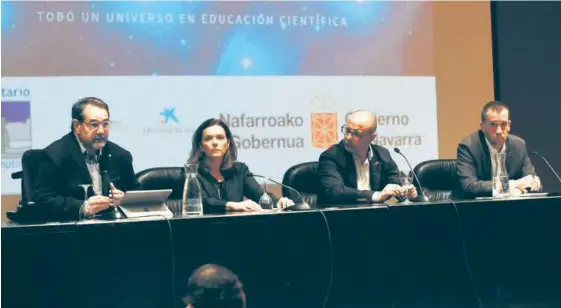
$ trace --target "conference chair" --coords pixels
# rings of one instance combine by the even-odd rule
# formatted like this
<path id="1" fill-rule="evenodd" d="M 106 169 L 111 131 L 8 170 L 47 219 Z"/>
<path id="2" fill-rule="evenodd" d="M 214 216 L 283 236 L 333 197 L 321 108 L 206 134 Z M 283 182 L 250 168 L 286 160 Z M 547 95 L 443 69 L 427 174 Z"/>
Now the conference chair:
<path id="1" fill-rule="evenodd" d="M 34 186 L 41 162 L 45 156 L 43 149 L 31 149 L 26 151 L 25 151 L 22 157 L 22 170 L 11 174 L 12 179 L 21 179 L 21 198 L 15 211 L 9 211 L 5 214 L 11 221 L 18 222 L 29 222 L 38 221 L 40 216 L 38 212 L 39 211 L 34 202 Z"/>
<path id="2" fill-rule="evenodd" d="M 430 160 L 422 162 L 415 166 L 414 170 L 417 175 L 427 197 L 432 201 L 446 200 L 451 198 L 452 192 L 457 187 L 456 172 L 456 159 L 437 159 L 435 160 Z M 415 181 L 417 190 L 420 194 L 420 189 Z"/>
<path id="3" fill-rule="evenodd" d="M 135 175 L 140 186 L 139 190 L 149 190 L 172 189 L 172 192 L 165 204 L 173 213 L 179 207 L 181 207 L 182 199 L 182 192 L 183 184 L 185 181 L 184 167 L 157 167 L 140 171 Z"/>
<path id="4" fill-rule="evenodd" d="M 319 192 L 321 192 L 320 180 L 317 173 L 318 165 L 318 161 L 313 162 L 306 162 L 295 165 L 289 168 L 284 174 L 282 182 L 283 184 L 291 187 L 300 192 L 304 200 L 312 207 L 317 207 L 317 196 Z M 293 191 L 283 186 L 282 191 L 282 195 L 291 199 L 296 202 L 300 202 L 300 197 Z"/>

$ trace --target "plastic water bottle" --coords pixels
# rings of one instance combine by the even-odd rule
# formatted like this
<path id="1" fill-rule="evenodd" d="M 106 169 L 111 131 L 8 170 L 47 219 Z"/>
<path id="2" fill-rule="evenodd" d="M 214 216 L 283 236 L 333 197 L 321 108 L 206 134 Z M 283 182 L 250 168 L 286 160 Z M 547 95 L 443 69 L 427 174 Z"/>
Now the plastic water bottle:
<path id="1" fill-rule="evenodd" d="M 203 207 L 202 200 L 201 187 L 197 177 L 198 171 L 198 164 L 185 164 L 185 181 L 183 193 L 182 204 L 182 214 L 188 216 L 198 216 L 203 215 Z"/>

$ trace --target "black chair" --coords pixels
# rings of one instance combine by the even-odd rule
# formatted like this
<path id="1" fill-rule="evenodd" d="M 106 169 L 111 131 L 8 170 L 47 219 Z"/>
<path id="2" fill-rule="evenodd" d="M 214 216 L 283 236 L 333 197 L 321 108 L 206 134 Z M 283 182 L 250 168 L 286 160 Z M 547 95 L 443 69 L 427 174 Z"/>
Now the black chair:
<path id="1" fill-rule="evenodd" d="M 179 207 L 181 207 L 182 200 L 183 184 L 185 181 L 185 177 L 184 168 L 180 167 L 158 167 L 154 168 L 150 168 L 139 172 L 135 175 L 140 186 L 139 189 L 144 190 L 149 190 L 172 189 L 172 192 L 165 204 L 173 213 Z"/>
<path id="2" fill-rule="evenodd" d="M 11 174 L 12 179 L 21 179 L 21 199 L 15 211 L 10 211 L 6 213 L 7 217 L 14 222 L 30 222 L 41 221 L 39 210 L 34 202 L 34 187 L 37 175 L 38 175 L 40 165 L 43 159 L 45 159 L 45 152 L 41 149 L 32 149 L 25 151 L 22 157 L 22 171 L 15 172 Z"/>
<path id="3" fill-rule="evenodd" d="M 419 163 L 414 169 L 421 183 L 428 198 L 432 201 L 446 200 L 451 198 L 452 192 L 457 187 L 456 172 L 456 159 L 437 159 L 435 160 L 430 160 Z M 420 194 L 420 191 L 417 183 L 416 187 Z"/>
<path id="4" fill-rule="evenodd" d="M 312 207 L 317 207 L 317 203 L 318 193 L 322 190 L 319 177 L 317 173 L 318 163 L 317 161 L 315 162 L 307 162 L 298 164 L 291 167 L 286 171 L 283 177 L 282 183 L 295 189 L 300 192 L 305 202 L 306 202 Z M 283 196 L 287 197 L 293 200 L 297 203 L 301 201 L 299 196 L 293 191 L 283 186 L 282 191 Z"/>

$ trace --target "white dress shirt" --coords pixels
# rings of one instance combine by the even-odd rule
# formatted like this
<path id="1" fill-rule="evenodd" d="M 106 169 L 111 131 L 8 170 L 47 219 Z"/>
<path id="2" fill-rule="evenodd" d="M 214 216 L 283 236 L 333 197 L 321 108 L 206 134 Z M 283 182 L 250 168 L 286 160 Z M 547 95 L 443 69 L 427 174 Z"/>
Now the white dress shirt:
<path id="1" fill-rule="evenodd" d="M 498 164 L 500 160 L 500 154 L 506 154 L 507 147 L 505 143 L 500 151 L 497 151 L 495 147 L 493 147 L 487 138 L 485 138 L 487 145 L 489 149 L 490 157 L 492 165 L 491 176 L 493 178 L 496 176 L 498 176 L 497 172 Z"/>
<path id="2" fill-rule="evenodd" d="M 502 154 L 506 155 L 507 148 L 506 141 L 503 145 L 503 146 L 500 151 L 497 151 L 497 149 L 491 145 L 491 144 L 487 138 L 486 136 L 485 138 L 486 142 L 489 149 L 490 157 L 492 166 L 491 173 L 491 180 L 492 182 L 494 177 L 498 176 L 498 165 L 500 162 L 500 154 Z M 509 180 L 509 193 L 513 194 L 515 189 L 514 180 Z M 504 171 L 507 172 L 507 177 L 508 175 L 508 171 L 506 170 Z M 506 165 L 505 168 L 506 169 Z"/>
<path id="3" fill-rule="evenodd" d="M 83 145 L 77 135 L 76 138 L 79 145 L 91 178 L 92 180 L 92 187 L 95 195 L 102 195 L 102 182 L 98 157 L 101 156 L 101 149 L 98 155 L 95 154 L 91 155 Z M 79 212 L 80 214 L 80 218 L 92 218 L 90 217 L 85 217 L 84 213 L 85 207 L 89 201 L 85 200 L 81 207 Z"/>
<path id="4" fill-rule="evenodd" d="M 370 170 L 369 168 L 370 164 L 370 160 L 373 158 L 373 154 L 371 148 L 369 148 L 366 159 L 362 163 L 358 157 L 353 154 L 353 158 L 355 165 L 357 180 L 357 190 L 372 190 L 370 183 Z M 380 202 L 379 198 L 380 192 L 374 192 L 372 199 L 372 202 Z"/>

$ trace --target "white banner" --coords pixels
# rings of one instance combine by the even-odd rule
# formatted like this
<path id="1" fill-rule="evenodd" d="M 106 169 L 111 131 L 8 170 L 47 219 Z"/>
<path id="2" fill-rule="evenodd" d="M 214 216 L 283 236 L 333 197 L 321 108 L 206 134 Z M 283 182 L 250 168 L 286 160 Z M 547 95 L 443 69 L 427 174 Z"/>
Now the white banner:
<path id="1" fill-rule="evenodd" d="M 20 193 L 20 181 L 10 179 L 10 174 L 21 169 L 21 154 L 28 148 L 42 148 L 66 134 L 70 130 L 72 104 L 82 97 L 93 96 L 101 98 L 109 104 L 113 124 L 109 138 L 133 153 L 135 171 L 162 166 L 182 166 L 189 155 L 192 134 L 201 122 L 211 117 L 221 118 L 230 124 L 239 152 L 239 160 L 247 163 L 253 173 L 266 175 L 280 181 L 288 167 L 302 162 L 315 161 L 326 147 L 339 141 L 342 136 L 340 128 L 344 123 L 346 113 L 356 109 L 376 111 L 378 118 L 378 138 L 376 142 L 390 149 L 399 167 L 407 169 L 405 161 L 392 152 L 393 147 L 400 147 L 414 165 L 422 161 L 438 157 L 436 94 L 434 77 L 406 77 L 346 76 L 324 77 L 284 76 L 272 77 L 160 76 L 116 77 L 72 77 L 23 78 L 2 78 L 2 194 Z"/>

